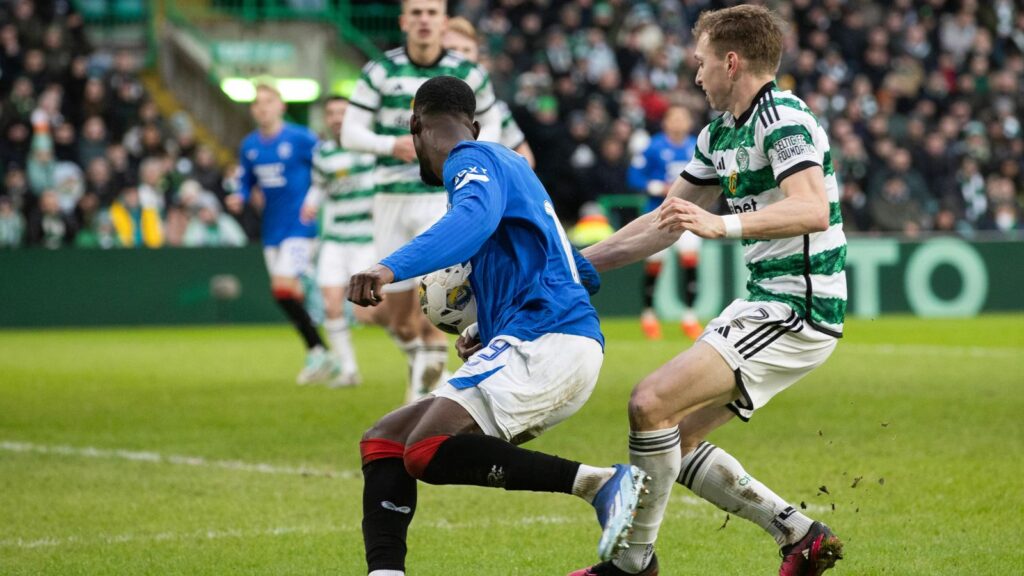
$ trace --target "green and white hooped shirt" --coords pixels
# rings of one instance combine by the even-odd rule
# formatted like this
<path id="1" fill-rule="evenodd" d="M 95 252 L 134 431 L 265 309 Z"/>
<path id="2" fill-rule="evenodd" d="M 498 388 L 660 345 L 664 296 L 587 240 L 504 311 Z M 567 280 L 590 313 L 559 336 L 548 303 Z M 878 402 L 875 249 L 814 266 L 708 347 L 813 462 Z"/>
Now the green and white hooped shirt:
<path id="1" fill-rule="evenodd" d="M 780 91 L 772 81 L 763 87 L 748 110 L 738 118 L 727 112 L 714 120 L 700 132 L 693 158 L 680 176 L 696 185 L 720 185 L 732 213 L 757 211 L 782 200 L 784 195 L 778 185 L 788 176 L 812 166 L 822 166 L 829 205 L 829 227 L 826 231 L 785 239 L 743 239 L 744 259 L 750 275 L 747 285 L 749 301 L 779 301 L 790 306 L 816 329 L 837 337 L 842 336 L 847 299 L 845 264 L 847 245 L 842 226 L 839 189 L 826 133 L 807 105 L 789 91 Z"/>

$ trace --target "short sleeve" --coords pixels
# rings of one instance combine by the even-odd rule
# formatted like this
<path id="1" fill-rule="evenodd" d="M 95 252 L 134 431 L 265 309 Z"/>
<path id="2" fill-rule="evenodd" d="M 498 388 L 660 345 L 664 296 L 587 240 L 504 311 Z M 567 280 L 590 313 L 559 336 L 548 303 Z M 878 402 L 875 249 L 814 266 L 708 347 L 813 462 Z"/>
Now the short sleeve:
<path id="1" fill-rule="evenodd" d="M 813 117 L 805 113 L 783 114 L 780 119 L 763 128 L 759 142 L 773 172 L 776 182 L 780 183 L 787 177 L 804 169 L 815 166 L 822 166 L 823 155 L 815 144 L 813 135 L 817 130 L 817 124 Z"/>
<path id="2" fill-rule="evenodd" d="M 496 102 L 496 98 L 489 74 L 479 65 L 474 65 L 465 80 L 473 90 L 476 98 L 476 115 L 479 117 L 488 111 Z"/>
<path id="3" fill-rule="evenodd" d="M 384 72 L 382 66 L 376 61 L 372 61 L 364 66 L 354 88 L 349 100 L 351 104 L 375 113 L 381 107 L 381 95 L 379 90 L 376 86 L 380 79 L 379 77 Z"/>

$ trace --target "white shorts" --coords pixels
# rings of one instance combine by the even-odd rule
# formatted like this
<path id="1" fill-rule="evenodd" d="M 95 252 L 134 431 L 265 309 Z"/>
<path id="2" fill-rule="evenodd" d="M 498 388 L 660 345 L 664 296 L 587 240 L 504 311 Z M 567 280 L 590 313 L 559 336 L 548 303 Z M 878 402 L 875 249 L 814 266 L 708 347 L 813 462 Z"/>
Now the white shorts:
<path id="1" fill-rule="evenodd" d="M 825 362 L 837 345 L 837 339 L 807 325 L 790 306 L 775 302 L 754 302 L 738 299 L 732 302 L 720 315 L 708 324 L 700 340 L 714 347 L 734 371 L 741 397 L 727 406 L 743 420 L 749 420 L 755 410 L 763 406 L 773 397 Z"/>
<path id="2" fill-rule="evenodd" d="M 270 276 L 297 278 L 308 271 L 315 246 L 315 240 L 311 238 L 293 237 L 284 239 L 278 246 L 264 246 L 264 256 L 267 270 Z"/>
<path id="3" fill-rule="evenodd" d="M 317 262 L 317 284 L 322 287 L 343 287 L 348 285 L 351 276 L 372 266 L 377 262 L 376 253 L 372 244 L 343 243 L 331 241 L 323 241 L 320 247 Z"/>
<path id="4" fill-rule="evenodd" d="M 645 261 L 652 262 L 663 262 L 672 250 L 679 254 L 699 253 L 701 246 L 702 238 L 687 230 L 679 238 L 672 246 L 647 257 Z"/>
<path id="5" fill-rule="evenodd" d="M 408 194 L 399 194 L 379 193 L 374 196 L 373 218 L 374 230 L 374 246 L 380 258 L 384 258 L 429 228 L 446 214 L 448 208 L 447 193 Z M 419 278 L 411 278 L 385 286 L 383 292 L 400 292 L 410 290 L 417 287 Z"/>
<path id="6" fill-rule="evenodd" d="M 524 342 L 512 337 L 498 336 L 474 355 L 443 385 L 433 392 L 435 396 L 448 398 L 458 403 L 468 411 L 485 434 L 519 444 L 535 437 L 577 412 L 589 398 L 596 384 L 603 360 L 603 351 L 599 342 L 586 337 L 563 334 L 547 334 L 535 340 Z"/>

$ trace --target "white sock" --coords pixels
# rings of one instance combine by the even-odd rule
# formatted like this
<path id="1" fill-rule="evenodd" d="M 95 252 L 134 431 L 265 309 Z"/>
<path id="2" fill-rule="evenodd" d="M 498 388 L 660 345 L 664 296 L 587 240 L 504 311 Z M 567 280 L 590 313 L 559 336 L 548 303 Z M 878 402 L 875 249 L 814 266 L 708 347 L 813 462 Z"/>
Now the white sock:
<path id="1" fill-rule="evenodd" d="M 723 510 L 755 523 L 771 534 L 780 547 L 796 542 L 805 534 L 812 524 L 811 520 L 747 473 L 739 462 L 727 452 L 707 442 L 702 442 L 698 447 L 683 458 L 683 465 L 678 481 L 698 495 Z"/>
<path id="2" fill-rule="evenodd" d="M 358 372 L 358 365 L 352 343 L 351 334 L 346 318 L 342 316 L 337 318 L 328 318 L 324 323 L 324 327 L 327 333 L 331 346 L 333 352 L 338 359 L 344 372 L 349 373 Z"/>
<path id="3" fill-rule="evenodd" d="M 590 466 L 585 464 L 581 464 L 575 478 L 572 490 L 572 494 L 582 498 L 591 504 L 594 498 L 604 483 L 614 475 L 615 468 L 599 468 Z"/>
<path id="4" fill-rule="evenodd" d="M 654 544 L 631 544 L 629 548 L 619 554 L 620 555 L 612 561 L 616 567 L 625 572 L 632 574 L 637 574 L 647 568 L 654 554 Z"/>
<path id="5" fill-rule="evenodd" d="M 405 576 L 405 571 L 389 570 L 376 570 L 372 572 L 367 576 Z"/>
<path id="6" fill-rule="evenodd" d="M 680 439 L 678 427 L 665 429 L 650 431 L 631 431 L 629 435 L 630 463 L 642 469 L 652 478 L 647 483 L 648 494 L 643 497 L 643 507 L 638 510 L 633 524 L 634 528 L 628 539 L 631 549 L 636 547 L 638 551 L 632 554 L 623 555 L 612 562 L 623 571 L 635 573 L 644 569 L 651 556 L 645 553 L 645 544 L 653 545 L 657 537 L 675 480 L 678 476 L 681 464 Z"/>
<path id="7" fill-rule="evenodd" d="M 422 353 L 423 343 L 422 339 L 418 337 L 409 341 L 402 341 L 392 335 L 396 343 L 406 356 L 408 368 L 408 384 L 406 398 L 406 403 L 413 402 L 421 397 L 420 391 L 421 387 L 420 377 L 422 374 Z"/>
<path id="8" fill-rule="evenodd" d="M 420 376 L 423 390 L 428 391 L 435 389 L 439 386 L 444 375 L 448 358 L 448 348 L 447 341 L 443 343 L 438 343 L 424 344 L 420 352 L 423 358 L 423 372 Z"/>

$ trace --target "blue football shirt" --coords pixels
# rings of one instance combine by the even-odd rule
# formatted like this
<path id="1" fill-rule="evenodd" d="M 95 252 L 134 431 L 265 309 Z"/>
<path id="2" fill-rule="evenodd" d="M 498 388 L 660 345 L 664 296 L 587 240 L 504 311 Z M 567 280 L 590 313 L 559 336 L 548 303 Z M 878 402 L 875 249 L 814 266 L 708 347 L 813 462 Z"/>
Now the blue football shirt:
<path id="1" fill-rule="evenodd" d="M 476 297 L 481 341 L 486 343 L 496 336 L 505 335 L 529 341 L 551 332 L 589 337 L 603 344 L 598 317 L 580 280 L 571 245 L 556 217 L 549 195 L 524 159 L 500 144 L 464 140 L 452 150 L 444 166 L 443 178 L 451 207 L 447 214 L 428 230 L 384 259 L 382 263 L 394 272 L 396 281 L 418 276 L 449 266 L 469 261 L 473 269 L 469 279 Z"/>
<path id="2" fill-rule="evenodd" d="M 693 157 L 697 141 L 695 136 L 689 136 L 680 144 L 673 143 L 664 133 L 659 133 L 652 137 L 650 144 L 642 153 L 635 156 L 632 162 L 627 176 L 629 186 L 645 192 L 650 181 L 660 181 L 666 183 L 666 188 L 679 177 L 683 170 Z M 650 211 L 659 206 L 664 201 L 664 196 L 650 196 L 645 210 Z"/>
<path id="3" fill-rule="evenodd" d="M 262 238 L 264 246 L 278 246 L 285 238 L 296 237 L 311 238 L 316 236 L 316 224 L 305 224 L 300 221 L 299 212 L 311 184 L 311 173 L 314 148 L 317 142 L 316 134 L 306 128 L 285 122 L 279 134 L 267 139 L 254 130 L 242 141 L 240 153 L 241 174 L 239 192 L 247 202 L 253 185 L 258 185 L 264 194 L 265 204 L 262 219 Z"/>

